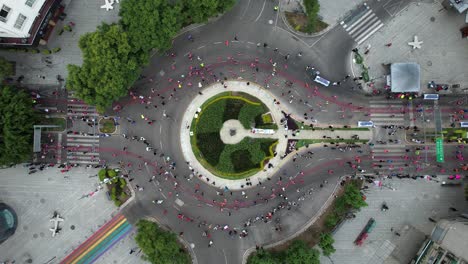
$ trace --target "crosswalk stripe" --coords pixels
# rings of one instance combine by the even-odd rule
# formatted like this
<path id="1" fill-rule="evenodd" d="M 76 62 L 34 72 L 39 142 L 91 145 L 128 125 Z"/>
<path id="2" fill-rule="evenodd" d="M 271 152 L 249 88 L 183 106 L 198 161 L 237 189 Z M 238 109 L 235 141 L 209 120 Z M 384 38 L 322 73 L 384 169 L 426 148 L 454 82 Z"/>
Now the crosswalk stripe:
<path id="1" fill-rule="evenodd" d="M 346 28 L 346 32 L 347 30 L 350 35 L 353 32 L 350 32 L 353 28 L 354 27 L 357 25 L 359 25 L 360 22 L 370 16 L 371 16 L 375 15 L 370 11 L 368 10 L 365 14 L 364 16 L 363 16 L 353 23 Z"/>
<path id="2" fill-rule="evenodd" d="M 70 138 L 99 138 L 99 136 L 84 135 L 74 134 L 68 134 L 67 137 Z"/>
<path id="3" fill-rule="evenodd" d="M 396 114 L 390 113 L 371 113 L 371 115 L 369 116 L 374 117 L 379 117 L 377 116 L 386 117 L 391 117 L 389 116 L 394 115 L 394 117 L 404 117 L 404 114 L 398 114 L 394 113 Z"/>
<path id="4" fill-rule="evenodd" d="M 363 42 L 378 30 L 382 27 L 383 27 L 383 23 L 380 22 L 380 24 L 365 36 L 363 38 L 357 41 L 359 45 L 360 44 Z M 359 39 L 359 37 L 357 38 Z"/>
<path id="5" fill-rule="evenodd" d="M 357 27 L 352 30 L 353 31 L 348 32 L 351 36 L 355 38 L 361 34 L 359 33 L 361 33 L 369 27 L 367 26 L 371 26 L 379 20 L 373 13 L 371 16 L 370 16 Z"/>
<path id="6" fill-rule="evenodd" d="M 370 104 L 370 107 L 381 108 L 386 108 L 391 107 L 400 108 L 404 105 L 400 104 L 393 104 L 395 103 L 389 104 L 377 104 L 373 103 L 375 104 Z"/>
<path id="7" fill-rule="evenodd" d="M 368 102 L 371 104 L 375 104 L 373 103 L 379 104 L 383 104 L 394 103 L 398 103 L 402 104 L 401 102 L 397 102 L 386 100 L 372 100 Z"/>
<path id="8" fill-rule="evenodd" d="M 368 38 L 378 30 L 384 25 L 377 15 L 373 11 L 367 7 L 367 9 L 364 13 L 362 12 L 358 12 L 360 13 L 353 16 L 355 17 L 350 19 L 352 20 L 356 18 L 358 19 L 350 24 L 346 24 L 345 21 L 351 21 L 348 19 L 346 19 L 339 24 L 344 28 L 344 29 L 354 40 L 360 44 Z"/>

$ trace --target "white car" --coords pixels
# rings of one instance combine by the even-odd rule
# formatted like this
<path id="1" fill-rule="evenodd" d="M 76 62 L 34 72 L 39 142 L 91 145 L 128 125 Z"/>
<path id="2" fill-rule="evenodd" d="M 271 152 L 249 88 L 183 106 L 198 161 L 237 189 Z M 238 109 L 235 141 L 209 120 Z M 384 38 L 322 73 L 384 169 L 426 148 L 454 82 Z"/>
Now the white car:
<path id="1" fill-rule="evenodd" d="M 154 149 L 151 147 L 146 147 L 146 151 L 150 151 Z"/>

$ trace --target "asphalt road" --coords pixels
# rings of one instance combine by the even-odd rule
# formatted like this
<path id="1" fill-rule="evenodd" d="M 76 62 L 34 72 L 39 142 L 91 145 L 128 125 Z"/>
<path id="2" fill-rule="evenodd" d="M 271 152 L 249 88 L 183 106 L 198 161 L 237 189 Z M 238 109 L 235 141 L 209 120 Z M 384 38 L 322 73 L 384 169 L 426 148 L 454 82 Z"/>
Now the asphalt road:
<path id="1" fill-rule="evenodd" d="M 102 139 L 100 143 L 100 158 L 110 164 L 121 163 L 129 173 L 132 186 L 142 186 L 144 191 L 135 190 L 136 200 L 124 209 L 124 213 L 132 223 L 143 217 L 153 217 L 177 233 L 183 232 L 182 239 L 194 244 L 193 252 L 198 263 L 241 263 L 246 250 L 255 246 L 269 244 L 287 237 L 299 230 L 316 213 L 329 197 L 341 176 L 360 173 L 354 165 L 358 165 L 365 171 L 372 174 L 378 163 L 374 149 L 368 146 L 342 151 L 338 147 L 321 145 L 301 152 L 295 161 L 290 157 L 289 162 L 261 185 L 242 192 L 216 189 L 195 177 L 190 178 L 191 170 L 181 154 L 178 131 L 185 125 L 179 122 L 189 102 L 206 86 L 218 79 L 242 79 L 262 84 L 269 89 L 294 116 L 303 118 L 305 112 L 310 119 L 316 119 L 319 125 L 356 125 L 357 120 L 369 120 L 370 100 L 386 101 L 384 97 L 365 97 L 350 79 L 339 86 L 321 87 L 317 88 L 305 71 L 306 65 L 311 65 L 332 81 L 340 81 L 349 73 L 350 53 L 355 43 L 339 25 L 324 35 L 306 39 L 295 36 L 286 30 L 277 12 L 272 11 L 276 1 L 254 1 L 246 0 L 240 2 L 229 12 L 216 21 L 182 34 L 174 40 L 173 49 L 164 55 L 155 55 L 143 72 L 143 77 L 132 89 L 133 96 L 121 100 L 122 112 L 114 114 L 120 117 L 120 134 L 145 138 L 157 153 L 147 152 L 142 142 L 117 136 Z M 396 172 L 401 173 L 436 173 L 440 168 L 434 165 L 422 165 L 414 153 L 416 146 L 404 141 L 406 133 L 403 128 L 390 137 L 385 129 L 378 127 L 374 131 L 374 140 L 384 141 L 401 139 L 400 147 L 409 149 L 408 160 L 416 161 Z M 285 202 L 298 203 L 276 211 L 272 219 L 265 223 L 260 220 L 249 226 L 244 226 L 247 220 L 263 216 Z M 447 97 L 439 102 L 445 119 L 456 109 Z M 386 0 L 372 4 L 374 12 L 381 15 L 383 20 L 391 18 L 383 8 Z M 458 162 L 452 155 L 444 166 L 448 168 L 456 166 Z M 409 113 L 414 110 L 402 105 L 409 111 L 404 114 L 405 126 L 409 125 Z M 196 75 L 192 67 L 199 67 L 202 61 L 206 66 Z M 276 218 L 282 226 L 282 231 L 275 231 Z M 160 199 L 165 201 L 160 205 L 155 205 L 150 201 Z M 247 230 L 248 236 L 240 238 L 241 230 Z M 455 152 L 456 145 L 447 149 L 450 153 Z M 195 38 L 193 42 L 187 39 L 189 33 Z M 434 160 L 434 152 L 429 153 L 430 160 Z M 356 163 L 356 156 L 360 156 L 361 164 Z M 276 62 L 276 75 L 271 75 Z M 135 120 L 135 124 L 127 122 L 127 118 Z M 211 247 L 207 247 L 210 240 L 215 244 Z M 205 230 L 211 238 L 202 235 Z M 293 82 L 289 88 L 285 81 Z M 153 124 L 147 124 L 148 120 L 155 120 Z M 175 161 L 175 168 L 169 167 Z M 143 121 L 141 115 L 149 119 Z"/>

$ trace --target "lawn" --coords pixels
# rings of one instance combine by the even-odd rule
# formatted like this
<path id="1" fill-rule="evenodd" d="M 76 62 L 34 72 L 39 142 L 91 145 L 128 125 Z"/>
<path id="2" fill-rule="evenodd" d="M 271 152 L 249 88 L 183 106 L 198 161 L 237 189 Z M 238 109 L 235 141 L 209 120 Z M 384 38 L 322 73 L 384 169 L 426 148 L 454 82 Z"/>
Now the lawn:
<path id="1" fill-rule="evenodd" d="M 211 98 L 204 103 L 201 108 L 202 109 L 197 118 L 192 121 L 191 129 L 194 135 L 191 138 L 191 143 L 194 154 L 202 165 L 214 174 L 227 179 L 235 179 L 247 177 L 254 174 L 263 168 L 265 161 L 272 158 L 276 140 L 270 139 L 261 139 L 245 138 L 237 144 L 233 145 L 227 145 L 222 142 L 219 132 L 222 127 L 224 122 L 231 119 L 235 119 L 239 120 L 245 129 L 267 125 L 274 129 L 275 124 L 265 124 L 261 122 L 263 113 L 268 112 L 268 108 L 256 98 L 242 93 L 233 93 L 225 92 Z"/>
<path id="2" fill-rule="evenodd" d="M 99 128 L 100 132 L 105 133 L 114 133 L 116 129 L 116 127 L 113 119 L 104 119 L 104 118 L 99 121 Z"/>
<path id="3" fill-rule="evenodd" d="M 285 15 L 288 22 L 294 29 L 294 30 L 305 33 L 314 33 L 319 32 L 327 28 L 328 24 L 320 20 L 317 20 L 317 23 L 314 29 L 308 26 L 308 18 L 306 14 L 301 12 L 287 12 L 286 10 Z"/>

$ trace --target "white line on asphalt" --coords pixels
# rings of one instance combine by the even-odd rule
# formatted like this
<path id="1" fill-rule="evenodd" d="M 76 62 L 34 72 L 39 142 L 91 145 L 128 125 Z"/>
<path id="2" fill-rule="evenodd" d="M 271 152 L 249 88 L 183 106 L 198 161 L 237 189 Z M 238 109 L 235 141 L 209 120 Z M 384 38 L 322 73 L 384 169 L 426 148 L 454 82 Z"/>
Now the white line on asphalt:
<path id="1" fill-rule="evenodd" d="M 222 249 L 225 260 L 225 263 L 227 264 L 227 259 L 224 248 L 223 251 Z"/>
<path id="2" fill-rule="evenodd" d="M 173 205 L 173 206 L 177 211 L 181 211 L 180 210 L 177 206 Z"/>
<path id="3" fill-rule="evenodd" d="M 161 191 L 161 195 L 162 195 L 164 199 L 167 199 L 166 195 L 162 192 Z M 156 185 L 155 182 L 154 184 Z"/>
<path id="4" fill-rule="evenodd" d="M 203 45 L 199 47 L 196 49 L 200 49 L 205 47 L 205 45 Z"/>
<path id="5" fill-rule="evenodd" d="M 368 34 L 363 38 L 358 41 L 358 45 L 365 41 L 368 38 L 378 30 L 382 27 L 383 27 L 383 24 L 380 24 L 379 26 L 374 29 Z"/>
<path id="6" fill-rule="evenodd" d="M 261 16 L 263 12 L 266 2 L 266 0 L 264 2 L 261 10 L 260 13 L 254 22 L 257 22 Z"/>
<path id="7" fill-rule="evenodd" d="M 216 44 L 221 44 L 223 42 L 214 42 L 213 44 L 218 45 Z"/>
<path id="8" fill-rule="evenodd" d="M 320 158 L 322 159 L 318 159 L 318 161 L 324 160 L 324 158 Z"/>
<path id="9" fill-rule="evenodd" d="M 163 151 L 162 138 L 163 137 L 161 137 L 160 142 L 160 150 Z M 159 133 L 160 137 L 162 132 L 162 125 L 160 125 L 160 135 Z"/>
<path id="10" fill-rule="evenodd" d="M 277 12 L 277 14 L 275 22 L 275 25 L 274 30 L 276 30 L 277 26 L 278 19 L 281 8 L 281 1 L 279 1 L 279 10 L 277 10 L 276 14 Z"/>
<path id="11" fill-rule="evenodd" d="M 306 168 L 310 166 L 313 162 L 311 162 L 307 164 L 306 167 Z"/>
<path id="12" fill-rule="evenodd" d="M 350 58 L 351 66 L 351 70 L 353 78 L 356 77 L 356 76 L 353 69 L 353 63 L 355 63 L 353 56 L 354 52 L 351 52 L 350 54 L 351 60 Z"/>
<path id="13" fill-rule="evenodd" d="M 249 41 L 246 43 L 250 44 L 255 45 L 255 43 Z"/>
<path id="14" fill-rule="evenodd" d="M 247 5 L 241 17 L 241 20 L 245 15 L 246 13 L 249 8 L 250 2 L 252 0 L 249 0 Z"/>

